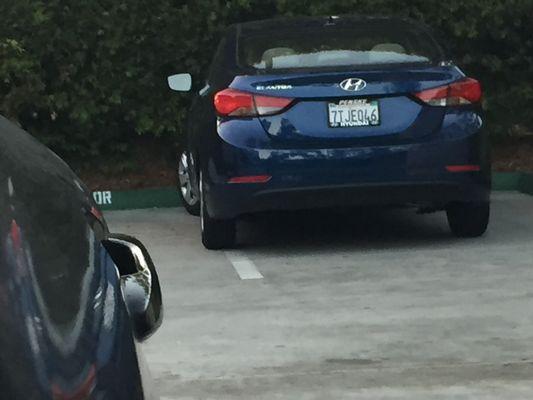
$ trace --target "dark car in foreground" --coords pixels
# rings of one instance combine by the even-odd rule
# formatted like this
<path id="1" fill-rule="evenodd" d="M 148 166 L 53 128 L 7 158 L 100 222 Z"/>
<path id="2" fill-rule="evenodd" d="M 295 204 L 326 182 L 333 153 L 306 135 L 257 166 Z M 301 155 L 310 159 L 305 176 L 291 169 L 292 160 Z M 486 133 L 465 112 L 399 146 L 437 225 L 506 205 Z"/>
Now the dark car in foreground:
<path id="1" fill-rule="evenodd" d="M 146 248 L 136 239 L 125 235 L 111 234 L 90 193 L 62 160 L 26 133 L 0 116 L 0 398 L 12 400 L 24 399 L 41 400 L 80 400 L 91 399 L 128 400 L 155 399 L 146 367 L 139 356 L 137 343 L 147 338 L 159 327 L 162 319 L 162 298 L 157 274 Z"/>
<path id="2" fill-rule="evenodd" d="M 180 193 L 188 212 L 201 215 L 203 244 L 212 249 L 231 247 L 235 242 L 235 220 L 241 215 L 260 211 L 360 205 L 413 206 L 425 212 L 446 210 L 452 232 L 459 237 L 481 236 L 488 226 L 490 203 L 490 162 L 487 136 L 483 128 L 481 85 L 450 62 L 429 30 L 420 24 L 404 19 L 345 16 L 341 17 L 305 17 L 244 23 L 230 27 L 220 43 L 204 86 L 195 98 L 189 113 L 187 142 L 178 158 Z M 185 91 L 191 89 L 191 75 L 179 74 L 168 77 L 171 89 Z"/>

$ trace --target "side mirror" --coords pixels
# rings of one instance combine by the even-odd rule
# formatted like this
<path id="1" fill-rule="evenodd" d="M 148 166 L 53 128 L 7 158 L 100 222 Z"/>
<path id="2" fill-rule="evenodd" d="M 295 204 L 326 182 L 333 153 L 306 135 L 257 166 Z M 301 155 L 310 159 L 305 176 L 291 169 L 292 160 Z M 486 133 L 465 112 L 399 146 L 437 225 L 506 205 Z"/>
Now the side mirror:
<path id="1" fill-rule="evenodd" d="M 167 78 L 170 89 L 177 91 L 187 92 L 191 90 L 192 84 L 192 76 L 188 73 L 183 73 L 179 74 L 173 75 Z"/>
<path id="2" fill-rule="evenodd" d="M 158 276 L 150 256 L 143 244 L 137 239 L 130 236 L 119 234 L 112 234 L 102 242 L 118 269 L 120 275 L 122 289 L 127 309 L 133 324 L 134 336 L 141 341 L 146 339 L 158 329 L 162 322 L 163 311 L 161 290 Z"/>

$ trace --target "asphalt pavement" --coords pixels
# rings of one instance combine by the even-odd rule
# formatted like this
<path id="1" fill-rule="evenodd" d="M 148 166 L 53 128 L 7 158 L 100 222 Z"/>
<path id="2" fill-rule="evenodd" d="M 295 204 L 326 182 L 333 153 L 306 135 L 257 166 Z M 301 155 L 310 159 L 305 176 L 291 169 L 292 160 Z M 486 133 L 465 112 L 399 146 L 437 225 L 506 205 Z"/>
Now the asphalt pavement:
<path id="1" fill-rule="evenodd" d="M 492 221 L 487 236 L 477 239 L 456 239 L 449 233 L 444 214 L 417 215 L 411 210 L 345 210 L 265 214 L 239 222 L 239 247 L 231 251 L 207 251 L 201 246 L 199 221 L 181 209 L 156 209 L 106 212 L 111 231 L 133 234 L 146 244 L 158 268 L 164 296 L 165 316 L 162 328 L 142 347 L 161 395 L 165 399 L 411 399 L 532 399 L 533 391 L 533 197 L 505 191 L 494 195 Z"/>

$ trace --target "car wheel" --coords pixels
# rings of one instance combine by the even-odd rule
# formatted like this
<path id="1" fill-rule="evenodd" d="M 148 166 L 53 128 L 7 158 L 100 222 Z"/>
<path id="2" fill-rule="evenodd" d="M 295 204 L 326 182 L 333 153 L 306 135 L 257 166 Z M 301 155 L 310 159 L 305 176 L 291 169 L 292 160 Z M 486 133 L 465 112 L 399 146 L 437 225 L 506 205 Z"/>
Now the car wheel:
<path id="1" fill-rule="evenodd" d="M 453 234 L 459 237 L 478 237 L 483 235 L 487 229 L 490 217 L 490 202 L 480 202 L 478 203 L 454 203 L 448 206 L 446 210 L 449 225 Z"/>
<path id="2" fill-rule="evenodd" d="M 200 203 L 201 231 L 202 243 L 206 249 L 215 250 L 230 248 L 235 245 L 236 237 L 236 225 L 235 220 L 231 219 L 226 220 L 216 219 L 212 218 L 209 214 L 205 203 L 204 188 L 204 183 L 202 174 L 200 171 Z"/>
<path id="3" fill-rule="evenodd" d="M 200 215 L 200 200 L 198 195 L 198 191 L 193 186 L 191 178 L 192 171 L 189 160 L 190 160 L 188 152 L 185 150 L 178 155 L 178 166 L 177 170 L 178 180 L 178 192 L 183 205 L 188 213 L 196 216 Z"/>

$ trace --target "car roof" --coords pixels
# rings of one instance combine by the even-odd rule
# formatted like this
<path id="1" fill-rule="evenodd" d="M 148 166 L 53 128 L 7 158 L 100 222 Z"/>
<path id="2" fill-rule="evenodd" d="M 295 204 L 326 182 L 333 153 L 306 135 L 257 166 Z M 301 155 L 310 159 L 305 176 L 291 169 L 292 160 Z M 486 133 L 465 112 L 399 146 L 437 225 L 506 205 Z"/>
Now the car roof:
<path id="1" fill-rule="evenodd" d="M 0 116 L 0 242 L 11 234 L 14 223 L 24 234 L 25 241 L 35 247 L 47 247 L 51 249 L 55 243 L 57 249 L 64 247 L 64 243 L 73 240 L 72 230 L 85 230 L 90 218 L 86 217 L 95 205 L 90 193 L 64 161 L 22 129 Z M 58 265 L 52 265 L 54 261 L 49 262 L 44 257 L 36 268 L 53 269 Z M 0 271 L 5 267 L 5 253 L 0 252 Z M 59 227 L 65 228 L 60 232 Z"/>
<path id="2" fill-rule="evenodd" d="M 237 25 L 240 35 L 250 35 L 264 33 L 269 31 L 290 30 L 296 30 L 319 29 L 325 26 L 352 27 L 354 23 L 367 23 L 382 24 L 384 23 L 403 26 L 416 27 L 423 27 L 423 24 L 406 18 L 385 16 L 347 15 L 341 15 L 337 16 L 307 16 L 285 17 L 267 19 L 242 23 Z"/>
<path id="3" fill-rule="evenodd" d="M 25 131 L 0 115 L 0 216 L 5 217 L 16 209 L 18 214 L 31 214 L 34 218 L 39 214 L 45 214 L 49 217 L 63 217 L 66 211 L 58 206 L 58 197 L 71 204 L 77 204 L 78 211 L 83 204 L 85 207 L 94 205 L 94 201 L 90 197 L 90 193 L 65 162 L 58 156 Z"/>
<path id="4" fill-rule="evenodd" d="M 47 176 L 52 174 L 54 178 L 65 175 L 72 179 L 75 175 L 63 160 L 32 136 L 16 125 L 0 115 L 0 170 L 6 175 L 35 174 Z"/>
<path id="5" fill-rule="evenodd" d="M 35 203 L 38 199 L 42 201 L 57 194 L 58 189 L 72 197 L 73 201 L 79 199 L 80 193 L 85 196 L 89 193 L 66 163 L 58 156 L 25 131 L 0 115 L 0 214 L 5 214 L 7 205 L 11 202 L 14 195 L 13 191 L 16 185 L 18 196 L 28 202 Z M 35 198 L 26 197 L 29 193 L 40 194 Z M 47 214 L 53 210 L 46 210 Z"/>

